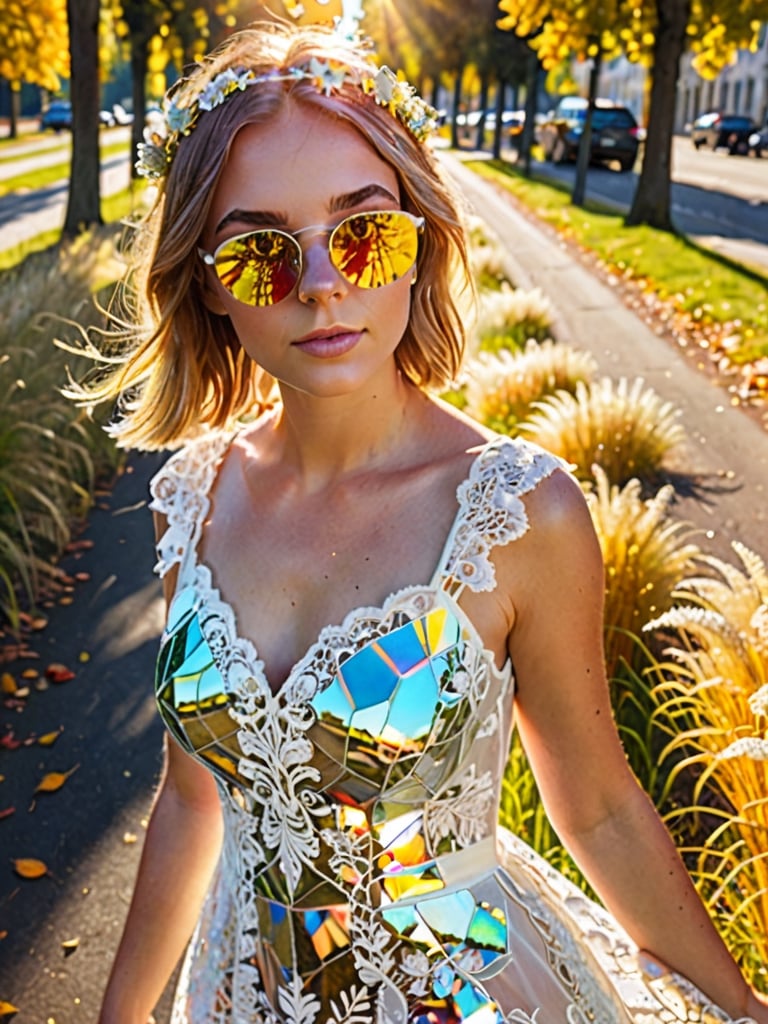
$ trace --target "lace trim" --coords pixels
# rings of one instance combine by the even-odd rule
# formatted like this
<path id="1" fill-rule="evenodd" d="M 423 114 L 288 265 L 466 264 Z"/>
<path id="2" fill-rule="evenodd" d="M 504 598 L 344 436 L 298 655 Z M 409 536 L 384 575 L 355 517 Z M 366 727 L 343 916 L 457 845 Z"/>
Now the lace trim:
<path id="1" fill-rule="evenodd" d="M 162 579 L 174 565 L 181 565 L 189 552 L 195 550 L 210 506 L 210 493 L 218 467 L 233 437 L 233 433 L 216 433 L 194 440 L 172 456 L 152 479 L 149 486 L 152 497 L 149 508 L 166 516 L 169 525 L 156 545 L 158 560 L 154 568 Z"/>
<path id="2" fill-rule="evenodd" d="M 497 438 L 485 447 L 472 463 L 467 477 L 457 488 L 458 511 L 435 575 L 435 581 L 445 577 L 474 591 L 491 591 L 495 585 L 495 572 L 490 556 L 494 547 L 505 545 L 527 532 L 529 523 L 522 497 L 558 468 L 568 469 L 563 461 L 522 439 Z M 221 461 L 234 436 L 230 433 L 217 433 L 194 441 L 172 457 L 150 482 L 151 508 L 167 516 L 168 527 L 157 543 L 158 560 L 154 570 L 162 577 L 175 565 L 181 565 L 197 548 L 205 519 L 210 508 L 210 492 Z"/>
<path id="3" fill-rule="evenodd" d="M 490 557 L 493 547 L 503 546 L 523 535 L 529 529 L 529 521 L 521 497 L 534 489 L 538 483 L 559 468 L 568 469 L 564 461 L 521 439 L 499 438 L 486 447 L 472 464 L 468 476 L 458 487 L 457 494 L 459 509 L 455 528 L 447 546 L 447 558 L 443 564 L 442 574 L 473 591 L 491 591 L 495 585 L 495 571 Z"/>

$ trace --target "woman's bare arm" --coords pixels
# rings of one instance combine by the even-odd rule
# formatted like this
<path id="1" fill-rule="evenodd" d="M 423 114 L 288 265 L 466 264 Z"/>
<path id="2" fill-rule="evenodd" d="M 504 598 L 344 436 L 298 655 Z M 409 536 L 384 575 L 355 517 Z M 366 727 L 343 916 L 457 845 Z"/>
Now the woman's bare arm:
<path id="1" fill-rule="evenodd" d="M 753 998 L 739 970 L 716 931 L 657 812 L 631 772 L 614 725 L 604 667 L 602 640 L 604 579 L 601 554 L 586 505 L 577 485 L 561 473 L 544 482 L 529 499 L 529 517 L 534 525 L 521 543 L 525 586 L 520 586 L 509 647 L 518 683 L 518 726 L 548 814 L 561 838 L 610 912 L 640 947 L 694 982 L 707 996 L 737 1019 L 749 1012 L 761 1021 L 768 1021 L 768 1010 Z"/>

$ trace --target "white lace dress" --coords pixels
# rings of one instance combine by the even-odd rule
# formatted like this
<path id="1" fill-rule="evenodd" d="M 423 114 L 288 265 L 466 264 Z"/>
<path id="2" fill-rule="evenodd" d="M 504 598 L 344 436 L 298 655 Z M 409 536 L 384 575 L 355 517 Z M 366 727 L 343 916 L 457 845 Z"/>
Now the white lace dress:
<path id="1" fill-rule="evenodd" d="M 496 821 L 512 723 L 513 685 L 509 666 L 499 671 L 460 604 L 461 592 L 495 587 L 490 551 L 521 536 L 528 526 L 522 497 L 560 464 L 553 457 L 520 440 L 498 439 L 482 449 L 457 493 L 459 509 L 433 579 L 393 594 L 381 608 L 354 608 L 341 625 L 328 625 L 274 694 L 253 644 L 239 633 L 233 612 L 196 554 L 212 482 L 231 437 L 215 433 L 174 455 L 152 482 L 153 507 L 167 516 L 169 527 L 158 548 L 160 574 L 178 564 L 178 582 L 159 656 L 156 689 L 161 715 L 174 737 L 213 772 L 219 785 L 226 833 L 220 863 L 184 963 L 173 1011 L 172 1024 L 564 1024 L 728 1020 L 679 978 L 643 975 L 631 942 L 610 917 Z"/>

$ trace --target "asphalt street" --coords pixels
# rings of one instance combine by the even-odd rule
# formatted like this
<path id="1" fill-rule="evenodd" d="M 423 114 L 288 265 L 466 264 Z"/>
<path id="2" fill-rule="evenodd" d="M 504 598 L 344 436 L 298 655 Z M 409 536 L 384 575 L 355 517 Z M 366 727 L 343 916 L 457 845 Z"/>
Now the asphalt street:
<path id="1" fill-rule="evenodd" d="M 154 661 L 163 619 L 159 585 L 152 575 L 152 528 L 147 506 L 147 481 L 161 457 L 134 456 L 104 507 L 94 510 L 83 538 L 94 545 L 66 557 L 65 570 L 89 575 L 76 585 L 72 603 L 53 607 L 47 627 L 33 635 L 32 649 L 38 656 L 1 667 L 10 671 L 57 662 L 74 669 L 74 678 L 39 692 L 34 687 L 22 710 L 3 706 L 1 735 L 26 740 L 64 729 L 51 748 L 32 743 L 0 751 L 0 810 L 13 806 L 16 812 L 0 820 L 4 856 L 0 861 L 0 935 L 0 998 L 18 1006 L 14 1024 L 92 1024 L 128 903 L 146 819 L 160 768 L 161 729 L 152 700 Z M 757 419 L 730 405 L 729 395 L 645 325 L 579 263 L 555 237 L 537 228 L 503 196 L 466 170 L 453 154 L 443 154 L 447 169 L 455 176 L 474 211 L 487 221 L 504 245 L 510 278 L 521 287 L 540 286 L 557 306 L 556 336 L 593 352 L 605 374 L 643 377 L 661 396 L 679 404 L 690 440 L 679 469 L 698 474 L 710 487 L 701 497 L 685 499 L 678 510 L 708 532 L 713 549 L 727 555 L 731 539 L 739 539 L 767 558 L 765 487 L 768 483 L 768 432 Z M 33 881 L 18 878 L 10 862 L 17 858 L 37 858 L 48 864 L 49 875 Z M 58 792 L 34 794 L 38 782 L 46 772 L 67 772 L 78 766 Z M 158 1024 L 168 1022 L 168 994 L 158 1012 Z"/>

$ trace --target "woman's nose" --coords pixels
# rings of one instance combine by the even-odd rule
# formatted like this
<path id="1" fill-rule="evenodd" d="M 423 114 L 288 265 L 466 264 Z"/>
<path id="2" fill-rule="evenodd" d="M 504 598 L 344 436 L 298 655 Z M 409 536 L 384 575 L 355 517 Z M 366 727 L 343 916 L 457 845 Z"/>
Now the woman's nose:
<path id="1" fill-rule="evenodd" d="M 298 288 L 298 298 L 304 302 L 326 301 L 331 298 L 338 298 L 347 292 L 347 283 L 331 261 L 329 251 L 327 234 L 319 234 L 303 244 L 302 272 Z"/>

